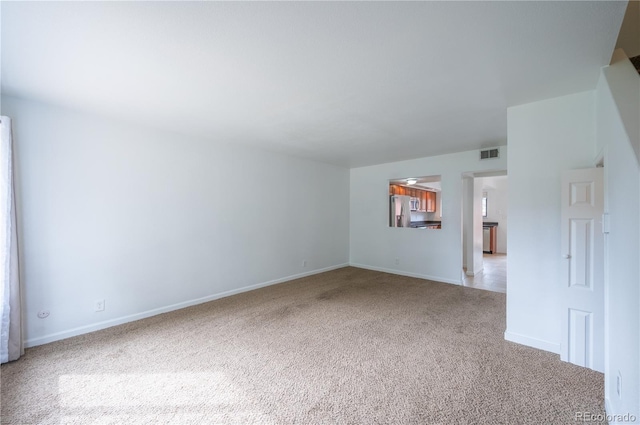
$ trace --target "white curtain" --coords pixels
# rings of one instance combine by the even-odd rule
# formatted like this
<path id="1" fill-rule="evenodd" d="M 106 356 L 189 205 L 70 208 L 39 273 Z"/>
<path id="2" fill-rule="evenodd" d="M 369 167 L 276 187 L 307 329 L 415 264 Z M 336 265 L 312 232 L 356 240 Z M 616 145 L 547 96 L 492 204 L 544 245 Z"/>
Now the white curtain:
<path id="1" fill-rule="evenodd" d="M 7 117 L 1 115 L 0 120 L 0 321 L 1 330 L 0 341 L 0 364 L 19 358 L 24 352 L 22 340 L 21 303 L 19 275 L 17 237 L 16 228 L 16 216 L 13 185 L 12 142 L 11 120 Z"/>

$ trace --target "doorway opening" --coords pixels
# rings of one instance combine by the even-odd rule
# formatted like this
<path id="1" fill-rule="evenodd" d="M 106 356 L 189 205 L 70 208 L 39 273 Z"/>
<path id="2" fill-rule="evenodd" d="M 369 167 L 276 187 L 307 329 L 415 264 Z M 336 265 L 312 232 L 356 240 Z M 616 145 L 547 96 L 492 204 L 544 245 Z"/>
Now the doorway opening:
<path id="1" fill-rule="evenodd" d="M 462 284 L 466 286 L 498 292 L 506 293 L 507 287 L 507 230 L 508 226 L 507 205 L 508 182 L 506 170 L 490 172 L 463 174 L 463 200 L 462 204 L 463 212 L 462 217 L 463 257 Z"/>

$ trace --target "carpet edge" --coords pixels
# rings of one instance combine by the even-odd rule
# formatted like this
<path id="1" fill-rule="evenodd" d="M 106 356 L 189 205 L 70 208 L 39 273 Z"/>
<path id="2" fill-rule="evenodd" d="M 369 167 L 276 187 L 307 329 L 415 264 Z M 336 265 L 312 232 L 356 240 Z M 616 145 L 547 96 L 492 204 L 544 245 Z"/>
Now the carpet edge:
<path id="1" fill-rule="evenodd" d="M 203 297 L 185 301 L 141 312 L 115 318 L 54 333 L 35 338 L 24 340 L 24 347 L 28 348 L 53 342 L 104 329 L 154 316 L 165 313 L 200 304 L 261 288 L 330 271 L 350 266 L 347 262 L 340 264 L 280 278 L 213 294 Z"/>

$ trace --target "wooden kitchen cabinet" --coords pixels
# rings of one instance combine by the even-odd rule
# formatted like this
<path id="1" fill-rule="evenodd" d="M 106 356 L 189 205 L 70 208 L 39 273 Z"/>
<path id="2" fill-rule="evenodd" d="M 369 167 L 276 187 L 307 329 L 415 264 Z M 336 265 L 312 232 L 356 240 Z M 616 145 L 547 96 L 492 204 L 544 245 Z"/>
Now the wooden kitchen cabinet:
<path id="1" fill-rule="evenodd" d="M 490 230 L 490 251 L 492 254 L 497 252 L 497 226 L 492 226 Z"/>
<path id="2" fill-rule="evenodd" d="M 490 226 L 483 226 L 483 250 L 484 253 L 495 254 L 497 251 L 497 225 L 492 225 Z M 488 238 L 488 241 L 484 241 L 484 240 Z M 488 234 L 484 233 L 487 232 Z"/>
<path id="3" fill-rule="evenodd" d="M 435 192 L 418 189 L 410 188 L 393 184 L 389 184 L 389 195 L 400 195 L 409 196 L 413 198 L 417 198 L 419 201 L 419 206 L 418 211 L 427 212 L 436 212 L 436 194 Z"/>
<path id="4" fill-rule="evenodd" d="M 406 195 L 406 190 L 404 187 L 397 185 L 389 185 L 390 188 L 389 193 L 391 195 Z"/>
<path id="5" fill-rule="evenodd" d="M 436 194 L 435 192 L 427 191 L 426 194 L 426 212 L 435 212 L 436 210 Z"/>

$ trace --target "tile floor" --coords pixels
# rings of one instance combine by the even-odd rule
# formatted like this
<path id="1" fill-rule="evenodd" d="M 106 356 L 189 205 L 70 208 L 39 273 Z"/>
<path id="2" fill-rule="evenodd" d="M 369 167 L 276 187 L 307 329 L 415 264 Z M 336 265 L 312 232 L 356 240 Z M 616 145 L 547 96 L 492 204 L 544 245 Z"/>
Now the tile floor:
<path id="1" fill-rule="evenodd" d="M 464 286 L 488 290 L 496 292 L 506 293 L 507 269 L 507 254 L 483 254 L 483 271 L 472 277 L 465 275 Z"/>

